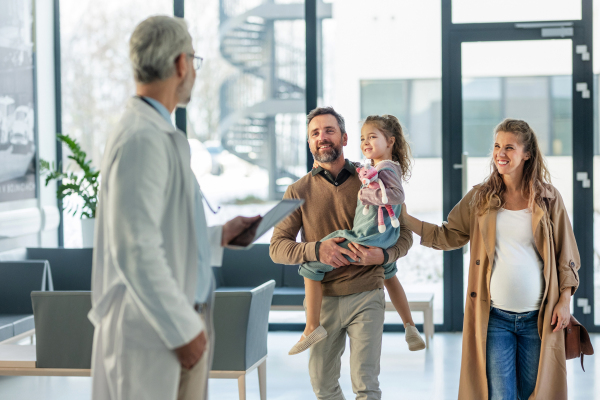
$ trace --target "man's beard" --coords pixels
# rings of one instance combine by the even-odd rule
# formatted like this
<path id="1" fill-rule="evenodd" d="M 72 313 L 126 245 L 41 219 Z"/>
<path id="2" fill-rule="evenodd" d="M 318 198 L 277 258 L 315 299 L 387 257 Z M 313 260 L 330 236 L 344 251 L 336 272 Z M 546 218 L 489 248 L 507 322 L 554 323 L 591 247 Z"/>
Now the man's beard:
<path id="1" fill-rule="evenodd" d="M 317 147 L 316 152 L 313 152 L 313 156 L 316 161 L 322 163 L 330 163 L 336 160 L 341 156 L 342 150 L 341 146 L 335 147 L 332 143 L 330 148 L 328 152 L 320 153 Z"/>

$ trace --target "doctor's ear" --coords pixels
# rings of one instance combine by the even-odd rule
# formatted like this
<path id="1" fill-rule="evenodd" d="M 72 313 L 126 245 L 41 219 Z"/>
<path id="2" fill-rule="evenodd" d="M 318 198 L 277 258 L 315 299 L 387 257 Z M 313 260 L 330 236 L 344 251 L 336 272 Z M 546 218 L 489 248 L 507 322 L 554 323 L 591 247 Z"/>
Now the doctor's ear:
<path id="1" fill-rule="evenodd" d="M 185 77 L 186 74 L 189 67 L 188 64 L 188 57 L 186 53 L 180 53 L 175 59 L 175 68 L 177 76 L 181 78 Z"/>

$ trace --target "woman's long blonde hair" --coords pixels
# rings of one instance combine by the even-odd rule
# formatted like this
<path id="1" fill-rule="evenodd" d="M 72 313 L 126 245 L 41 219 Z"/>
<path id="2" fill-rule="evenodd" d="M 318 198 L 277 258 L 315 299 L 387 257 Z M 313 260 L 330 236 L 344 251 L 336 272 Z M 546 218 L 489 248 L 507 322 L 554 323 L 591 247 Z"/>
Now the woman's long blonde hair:
<path id="1" fill-rule="evenodd" d="M 542 195 L 546 185 L 551 183 L 550 173 L 539 147 L 537 137 L 529 125 L 524 120 L 506 119 L 494 129 L 494 139 L 499 132 L 509 132 L 515 134 L 520 143 L 524 146 L 524 152 L 529 154 L 529 159 L 524 161 L 524 166 L 521 190 L 524 198 L 528 199 L 528 209 L 533 211 L 535 203 L 545 210 L 546 208 Z M 497 210 L 505 206 L 504 194 L 506 190 L 506 186 L 492 158 L 491 163 L 491 173 L 478 188 L 472 200 L 471 205 L 480 215 L 490 210 Z"/>

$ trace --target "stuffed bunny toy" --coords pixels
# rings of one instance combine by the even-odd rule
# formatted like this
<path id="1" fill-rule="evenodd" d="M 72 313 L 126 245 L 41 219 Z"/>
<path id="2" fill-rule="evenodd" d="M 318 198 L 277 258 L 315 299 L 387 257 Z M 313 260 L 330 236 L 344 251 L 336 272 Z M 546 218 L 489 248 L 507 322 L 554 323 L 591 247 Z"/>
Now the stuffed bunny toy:
<path id="1" fill-rule="evenodd" d="M 399 228 L 399 222 L 391 206 L 387 204 L 388 202 L 385 185 L 383 181 L 378 176 L 378 170 L 374 167 L 371 166 L 370 160 L 366 160 L 362 167 L 357 169 L 360 180 L 362 184 L 361 188 L 377 189 L 381 189 L 382 199 L 383 206 L 379 206 L 378 213 L 378 228 L 380 233 L 383 233 L 387 230 L 384 222 L 383 209 L 384 207 L 386 209 L 391 219 L 391 225 L 395 228 Z M 369 205 L 365 205 L 363 211 L 363 215 L 368 215 Z"/>

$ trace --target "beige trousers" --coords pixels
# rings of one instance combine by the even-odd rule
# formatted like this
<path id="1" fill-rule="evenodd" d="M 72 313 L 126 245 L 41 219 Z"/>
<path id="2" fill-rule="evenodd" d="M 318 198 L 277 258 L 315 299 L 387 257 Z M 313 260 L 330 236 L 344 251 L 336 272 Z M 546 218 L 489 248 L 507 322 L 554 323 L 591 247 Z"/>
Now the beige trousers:
<path id="1" fill-rule="evenodd" d="M 212 317 L 212 309 L 214 302 L 214 292 L 207 305 L 203 311 L 198 314 L 205 324 L 208 341 L 206 350 L 199 362 L 190 369 L 181 368 L 180 380 L 177 400 L 204 400 L 208 399 L 208 378 L 212 366 L 214 350 L 214 329 Z"/>
<path id="2" fill-rule="evenodd" d="M 385 297 L 383 289 L 377 289 L 372 291 L 337 297 L 323 297 L 321 312 L 321 325 L 327 330 L 328 337 L 310 348 L 309 373 L 314 393 L 319 400 L 341 400 L 345 399 L 339 384 L 341 364 L 341 357 L 344 352 L 346 344 L 346 334 L 350 339 L 350 367 L 352 386 L 357 400 L 378 400 L 382 398 L 378 378 L 380 371 L 380 363 L 385 303 Z"/>

